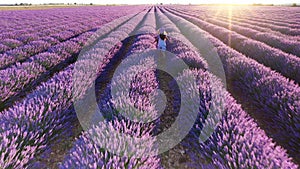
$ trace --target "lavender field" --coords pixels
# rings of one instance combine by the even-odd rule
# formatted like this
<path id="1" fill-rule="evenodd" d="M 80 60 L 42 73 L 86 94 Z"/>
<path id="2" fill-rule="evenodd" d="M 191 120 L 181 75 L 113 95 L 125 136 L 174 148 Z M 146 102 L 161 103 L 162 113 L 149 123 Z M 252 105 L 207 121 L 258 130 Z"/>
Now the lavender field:
<path id="1" fill-rule="evenodd" d="M 138 6 L 82 6 L 71 8 L 59 8 L 28 10 L 0 10 L 0 169 L 33 168 L 115 169 L 188 168 L 279 168 L 294 169 L 299 168 L 300 162 L 300 7 L 242 6 L 212 6 L 164 5 L 150 6 L 140 5 Z M 168 34 L 166 53 L 157 49 L 157 31 L 163 27 Z"/>

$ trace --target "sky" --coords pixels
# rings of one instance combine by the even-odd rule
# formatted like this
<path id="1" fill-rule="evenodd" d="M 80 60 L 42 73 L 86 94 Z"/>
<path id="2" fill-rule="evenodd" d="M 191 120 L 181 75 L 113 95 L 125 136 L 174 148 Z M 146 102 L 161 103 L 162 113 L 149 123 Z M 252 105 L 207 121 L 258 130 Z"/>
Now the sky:
<path id="1" fill-rule="evenodd" d="M 130 4 L 153 4 L 160 3 L 169 4 L 171 1 L 174 5 L 174 3 L 189 4 L 187 3 L 196 4 L 201 4 L 206 3 L 204 4 L 211 3 L 230 3 L 237 4 L 241 3 L 246 4 L 260 3 L 267 4 L 277 4 L 296 3 L 300 3 L 300 0 L 0 0 L 0 4 L 5 4 L 26 3 L 38 4 L 47 3 L 74 3 L 74 2 L 78 3 L 82 3 L 89 4 L 87 3 L 102 4 L 125 4 L 123 3 Z"/>

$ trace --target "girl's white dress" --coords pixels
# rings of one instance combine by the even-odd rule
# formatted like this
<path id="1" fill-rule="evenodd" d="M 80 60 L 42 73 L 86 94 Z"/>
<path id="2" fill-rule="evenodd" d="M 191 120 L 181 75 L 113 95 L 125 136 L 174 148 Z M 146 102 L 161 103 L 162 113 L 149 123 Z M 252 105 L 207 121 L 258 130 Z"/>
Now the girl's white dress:
<path id="1" fill-rule="evenodd" d="M 158 49 L 165 50 L 166 50 L 166 41 L 162 40 L 159 36 L 158 39 Z"/>

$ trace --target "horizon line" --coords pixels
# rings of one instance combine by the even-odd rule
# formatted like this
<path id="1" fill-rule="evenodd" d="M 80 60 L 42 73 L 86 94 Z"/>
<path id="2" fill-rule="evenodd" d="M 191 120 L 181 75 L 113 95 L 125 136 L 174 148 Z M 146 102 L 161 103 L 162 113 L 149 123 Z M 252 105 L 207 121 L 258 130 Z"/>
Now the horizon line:
<path id="1" fill-rule="evenodd" d="M 95 3 L 91 2 L 85 3 L 79 3 L 75 2 L 69 3 L 62 2 L 58 3 L 50 3 L 52 2 L 44 3 L 35 3 L 25 2 L 22 2 L 18 3 L 10 3 L 4 4 L 6 3 L 0 4 L 0 6 L 10 5 L 14 5 L 18 4 L 18 5 L 22 4 L 27 5 L 71 5 L 87 5 L 91 4 L 96 5 L 291 5 L 295 4 L 299 5 L 300 3 L 293 2 L 287 3 L 187 3 L 189 2 L 185 3 L 158 3 L 138 4 L 128 3 L 130 4 L 123 3 L 125 4 L 107 3 Z"/>

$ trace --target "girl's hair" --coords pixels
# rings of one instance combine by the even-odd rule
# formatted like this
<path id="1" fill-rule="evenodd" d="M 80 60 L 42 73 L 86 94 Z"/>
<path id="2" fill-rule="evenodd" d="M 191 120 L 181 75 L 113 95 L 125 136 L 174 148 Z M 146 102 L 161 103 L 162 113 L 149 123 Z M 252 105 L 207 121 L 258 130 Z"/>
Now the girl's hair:
<path id="1" fill-rule="evenodd" d="M 166 39 L 166 35 L 162 34 L 159 35 L 162 40 L 165 40 Z"/>

